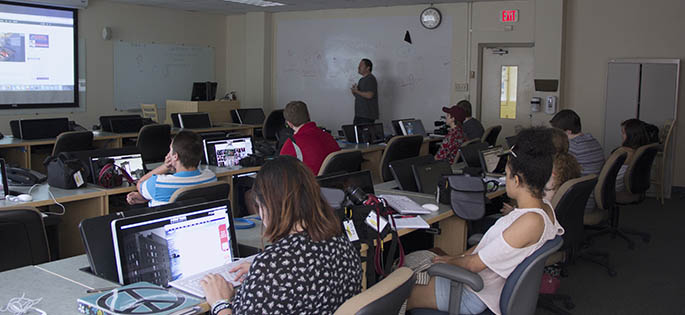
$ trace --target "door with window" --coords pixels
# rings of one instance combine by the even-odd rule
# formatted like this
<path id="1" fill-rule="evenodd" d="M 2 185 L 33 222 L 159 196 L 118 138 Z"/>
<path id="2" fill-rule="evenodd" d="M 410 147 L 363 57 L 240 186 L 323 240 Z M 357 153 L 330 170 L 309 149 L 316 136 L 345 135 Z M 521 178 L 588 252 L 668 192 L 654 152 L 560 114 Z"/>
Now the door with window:
<path id="1" fill-rule="evenodd" d="M 505 137 L 515 135 L 518 129 L 531 126 L 531 116 L 530 101 L 534 93 L 533 72 L 533 49 L 529 47 L 500 47 L 498 48 L 484 48 L 481 76 L 480 118 L 485 129 L 497 125 L 502 125 L 502 130 L 498 138 L 497 144 L 505 144 Z"/>

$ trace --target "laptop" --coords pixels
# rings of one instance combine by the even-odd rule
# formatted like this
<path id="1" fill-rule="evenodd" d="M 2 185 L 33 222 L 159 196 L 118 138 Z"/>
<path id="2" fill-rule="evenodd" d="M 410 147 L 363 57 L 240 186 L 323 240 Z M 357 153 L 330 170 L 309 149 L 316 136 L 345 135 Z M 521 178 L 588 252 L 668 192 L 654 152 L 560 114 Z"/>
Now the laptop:
<path id="1" fill-rule="evenodd" d="M 128 154 L 118 154 L 112 155 L 90 156 L 90 164 L 92 181 L 94 184 L 98 184 L 98 182 L 100 171 L 106 164 L 112 162 L 117 166 L 126 171 L 133 181 L 137 181 L 145 175 L 147 171 L 141 153 L 132 153 Z"/>
<path id="2" fill-rule="evenodd" d="M 20 193 L 12 191 L 9 189 L 7 172 L 6 163 L 4 159 L 0 158 L 0 185 L 2 185 L 2 189 L 0 192 L 3 195 L 0 195 L 0 200 L 4 200 L 5 199 L 7 195 L 12 195 L 16 196 L 22 193 Z"/>
<path id="3" fill-rule="evenodd" d="M 135 133 L 139 132 L 141 128 L 146 124 L 141 117 L 134 117 L 132 118 L 113 118 L 109 119 L 110 126 L 109 130 L 114 133 Z"/>
<path id="4" fill-rule="evenodd" d="M 339 174 L 328 175 L 317 177 L 320 187 L 339 189 L 343 191 L 347 194 L 354 190 L 359 188 L 368 194 L 374 194 L 375 192 L 370 170 L 364 170 L 362 171 Z"/>
<path id="5" fill-rule="evenodd" d="M 163 286 L 171 286 L 197 296 L 204 296 L 198 282 L 204 275 L 210 272 L 218 273 L 217 269 L 228 269 L 227 264 L 231 264 L 238 256 L 238 246 L 235 236 L 235 229 L 228 199 L 215 201 L 132 217 L 115 219 L 111 223 L 111 231 L 113 240 L 118 282 L 123 285 L 144 281 Z M 197 286 L 184 282 L 184 279 L 197 279 Z"/>
<path id="6" fill-rule="evenodd" d="M 404 119 L 392 120 L 391 122 L 393 129 L 395 135 L 403 135 L 402 128 L 401 130 L 400 123 L 401 121 L 410 120 L 415 120 L 415 118 L 406 118 Z"/>
<path id="7" fill-rule="evenodd" d="M 116 119 L 136 119 L 140 120 L 142 116 L 138 115 L 114 115 L 110 116 L 100 116 L 99 119 L 100 124 L 102 132 L 103 131 L 112 132 L 111 125 L 111 120 Z"/>
<path id="8" fill-rule="evenodd" d="M 201 203 L 206 201 L 203 199 L 190 199 L 153 207 L 138 207 L 121 212 L 112 213 L 107 215 L 83 219 L 79 224 L 79 229 L 85 252 L 89 262 L 90 272 L 97 276 L 114 282 L 118 282 L 118 275 L 116 266 L 113 242 L 111 230 L 111 222 L 116 219 L 163 211 Z"/>
<path id="9" fill-rule="evenodd" d="M 505 169 L 507 161 L 507 156 L 501 154 L 505 151 L 501 146 L 496 146 L 494 147 L 488 148 L 480 151 L 479 153 L 481 164 L 483 170 L 483 174 L 487 176 L 494 177 L 501 177 L 505 175 Z"/>
<path id="10" fill-rule="evenodd" d="M 238 137 L 228 137 L 208 139 L 203 139 L 203 145 L 204 149 L 205 161 L 208 165 L 213 165 L 221 167 L 231 167 L 239 165 L 240 160 L 254 153 L 254 148 L 251 136 L 240 136 Z"/>
<path id="11" fill-rule="evenodd" d="M 265 119 L 265 115 L 262 108 L 245 108 L 243 109 L 234 109 L 231 113 L 234 123 L 245 124 L 262 125 Z"/>
<path id="12" fill-rule="evenodd" d="M 400 160 L 396 160 L 389 163 L 390 170 L 400 190 L 406 191 L 419 192 L 416 182 L 412 169 L 413 164 L 425 164 L 435 160 L 432 155 L 424 155 L 422 156 L 414 157 Z"/>
<path id="13" fill-rule="evenodd" d="M 426 136 L 426 132 L 421 120 L 417 120 L 416 119 L 412 120 L 403 120 L 399 122 L 400 127 L 403 135 L 419 135 Z"/>
<path id="14" fill-rule="evenodd" d="M 178 113 L 178 122 L 179 128 L 190 129 L 196 129 L 211 128 L 212 126 L 209 114 L 200 112 L 194 113 L 196 112 L 188 112 L 184 113 Z"/>
<path id="15" fill-rule="evenodd" d="M 355 125 L 342 125 L 341 128 L 346 141 L 352 143 L 358 143 L 357 135 Z"/>
<path id="16" fill-rule="evenodd" d="M 435 194 L 437 190 L 437 186 L 439 181 L 443 175 L 452 175 L 453 173 L 450 164 L 445 160 L 435 160 L 424 164 L 416 164 L 412 165 L 412 171 L 416 180 L 416 184 L 419 192 L 430 194 Z"/>
<path id="17" fill-rule="evenodd" d="M 460 155 L 466 164 L 467 167 L 476 168 L 482 168 L 480 161 L 480 151 L 488 148 L 489 144 L 485 142 L 477 142 L 468 145 L 460 147 L 459 151 Z"/>
<path id="18" fill-rule="evenodd" d="M 375 144 L 384 142 L 385 139 L 383 126 L 382 123 L 374 123 L 372 124 L 363 124 L 355 125 L 356 133 L 357 143 L 362 143 Z"/>

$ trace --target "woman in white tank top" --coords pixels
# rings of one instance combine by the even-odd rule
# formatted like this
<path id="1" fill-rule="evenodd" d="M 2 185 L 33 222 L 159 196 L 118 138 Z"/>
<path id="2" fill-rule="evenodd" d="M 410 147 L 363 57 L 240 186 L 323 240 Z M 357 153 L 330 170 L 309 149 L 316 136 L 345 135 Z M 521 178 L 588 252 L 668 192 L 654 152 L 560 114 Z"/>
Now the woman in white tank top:
<path id="1" fill-rule="evenodd" d="M 433 263 L 446 263 L 455 265 L 479 274 L 485 284 L 481 291 L 475 292 L 464 285 L 459 314 L 478 314 L 488 308 L 496 314 L 501 314 L 499 300 L 506 279 L 520 262 L 537 250 L 547 241 L 564 232 L 557 221 L 551 205 L 542 199 L 545 185 L 550 177 L 552 170 L 554 149 L 549 132 L 543 128 L 533 128 L 520 131 L 516 145 L 511 148 L 506 170 L 506 190 L 509 197 L 517 201 L 518 207 L 497 221 L 485 234 L 478 244 L 457 257 L 439 256 L 433 259 Z M 439 277 L 432 277 L 428 285 L 416 285 L 408 301 L 407 309 L 418 308 L 429 308 L 447 311 L 449 307 L 450 285 L 449 280 Z"/>

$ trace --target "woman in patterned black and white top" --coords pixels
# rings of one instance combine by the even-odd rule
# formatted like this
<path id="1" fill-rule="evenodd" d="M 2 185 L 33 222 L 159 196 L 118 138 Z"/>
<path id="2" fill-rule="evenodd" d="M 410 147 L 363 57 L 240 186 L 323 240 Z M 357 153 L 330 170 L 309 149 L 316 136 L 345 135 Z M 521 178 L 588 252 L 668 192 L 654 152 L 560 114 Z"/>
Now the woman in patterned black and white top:
<path id="1" fill-rule="evenodd" d="M 214 314 L 333 314 L 340 305 L 361 291 L 362 271 L 358 252 L 342 233 L 340 221 L 321 195 L 319 186 L 313 174 L 304 164 L 291 156 L 280 156 L 264 165 L 258 174 L 253 188 L 264 225 L 264 236 L 273 244 L 255 258 L 252 264 L 244 264 L 235 269 L 238 273 L 237 277 L 247 274 L 237 291 L 219 275 L 211 275 L 202 280 L 202 284 L 208 303 L 212 306 Z"/>

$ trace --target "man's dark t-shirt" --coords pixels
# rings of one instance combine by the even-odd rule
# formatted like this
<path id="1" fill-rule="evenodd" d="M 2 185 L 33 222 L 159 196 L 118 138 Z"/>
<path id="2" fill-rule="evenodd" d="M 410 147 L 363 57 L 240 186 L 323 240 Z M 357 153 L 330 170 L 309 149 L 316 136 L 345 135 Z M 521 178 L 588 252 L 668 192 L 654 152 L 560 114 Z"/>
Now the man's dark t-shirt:
<path id="1" fill-rule="evenodd" d="M 355 94 L 355 117 L 361 117 L 365 118 L 374 119 L 374 120 L 379 118 L 378 96 L 377 89 L 377 82 L 375 77 L 373 74 L 369 74 L 366 76 L 361 78 L 358 83 L 357 87 L 359 91 L 363 92 L 367 92 L 369 91 L 373 92 L 373 96 L 371 99 L 367 99 L 359 95 Z"/>

